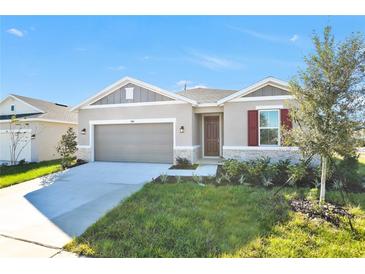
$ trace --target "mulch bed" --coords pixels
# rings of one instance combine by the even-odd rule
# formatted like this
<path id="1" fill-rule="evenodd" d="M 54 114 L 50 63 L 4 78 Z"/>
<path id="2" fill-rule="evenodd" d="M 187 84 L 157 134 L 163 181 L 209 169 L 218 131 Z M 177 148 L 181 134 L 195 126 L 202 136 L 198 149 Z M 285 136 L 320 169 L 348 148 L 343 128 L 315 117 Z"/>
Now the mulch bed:
<path id="1" fill-rule="evenodd" d="M 340 206 L 329 203 L 325 203 L 321 205 L 318 204 L 318 202 L 311 201 L 304 199 L 297 199 L 289 201 L 291 206 L 294 211 L 304 213 L 309 219 L 319 218 L 331 223 L 337 227 L 339 227 L 341 222 L 341 217 L 346 217 L 352 219 L 354 216 L 351 214 L 344 208 Z"/>
<path id="2" fill-rule="evenodd" d="M 171 166 L 169 169 L 187 170 L 193 170 L 198 169 L 196 168 L 200 165 L 198 164 L 194 164 L 192 165 L 187 166 L 175 165 Z"/>

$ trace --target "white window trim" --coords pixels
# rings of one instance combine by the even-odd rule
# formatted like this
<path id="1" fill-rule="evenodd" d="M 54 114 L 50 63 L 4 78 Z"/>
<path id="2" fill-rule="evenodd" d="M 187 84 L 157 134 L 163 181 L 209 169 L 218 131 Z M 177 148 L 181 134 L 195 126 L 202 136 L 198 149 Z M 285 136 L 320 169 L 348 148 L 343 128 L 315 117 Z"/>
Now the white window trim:
<path id="1" fill-rule="evenodd" d="M 266 109 L 262 110 L 258 110 L 258 145 L 261 147 L 277 147 L 281 145 L 280 138 L 281 140 L 280 123 L 280 109 Z M 266 112 L 269 111 L 276 111 L 278 115 L 278 127 L 261 127 L 260 124 L 260 113 L 262 112 Z M 278 143 L 277 145 L 265 144 L 261 145 L 261 137 L 260 139 L 261 133 L 261 129 L 278 129 Z"/>
<path id="2" fill-rule="evenodd" d="M 202 135 L 201 133 L 202 152 L 202 157 L 205 158 L 211 158 L 215 159 L 220 158 L 223 154 L 223 150 L 222 131 L 222 113 L 212 113 L 210 114 L 202 114 L 201 131 Z M 207 116 L 219 116 L 219 139 L 220 137 L 219 144 L 220 148 L 219 151 L 219 155 L 217 156 L 205 156 L 204 137 L 204 117 L 206 117 Z"/>
<path id="3" fill-rule="evenodd" d="M 278 109 L 282 109 L 284 108 L 283 105 L 268 105 L 264 106 L 256 106 L 256 110 L 265 110 Z"/>
<path id="4" fill-rule="evenodd" d="M 89 145 L 91 149 L 91 161 L 94 161 L 95 150 L 94 145 L 94 131 L 95 125 L 110 125 L 115 124 L 113 125 L 120 124 L 142 124 L 163 123 L 172 123 L 173 125 L 173 148 L 175 151 L 176 147 L 176 118 L 158 118 L 156 119 L 134 119 L 112 120 L 90 120 L 89 123 Z M 174 162 L 175 158 L 171 160 Z"/>

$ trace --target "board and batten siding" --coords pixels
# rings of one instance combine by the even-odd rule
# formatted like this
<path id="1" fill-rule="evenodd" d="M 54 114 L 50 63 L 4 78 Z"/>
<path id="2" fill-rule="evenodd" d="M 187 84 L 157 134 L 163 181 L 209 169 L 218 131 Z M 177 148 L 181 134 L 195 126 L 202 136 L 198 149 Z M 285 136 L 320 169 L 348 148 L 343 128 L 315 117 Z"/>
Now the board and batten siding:
<path id="1" fill-rule="evenodd" d="M 250 97 L 269 96 L 276 96 L 285 95 L 289 95 L 289 93 L 285 90 L 272 86 L 268 85 L 253 92 L 242 97 Z"/>
<path id="2" fill-rule="evenodd" d="M 150 90 L 141 87 L 133 84 L 127 84 L 119 89 L 104 97 L 98 100 L 91 105 L 117 104 L 130 103 L 148 102 L 169 101 L 174 100 L 170 98 L 162 95 Z M 133 99 L 126 99 L 126 88 L 133 88 Z"/>

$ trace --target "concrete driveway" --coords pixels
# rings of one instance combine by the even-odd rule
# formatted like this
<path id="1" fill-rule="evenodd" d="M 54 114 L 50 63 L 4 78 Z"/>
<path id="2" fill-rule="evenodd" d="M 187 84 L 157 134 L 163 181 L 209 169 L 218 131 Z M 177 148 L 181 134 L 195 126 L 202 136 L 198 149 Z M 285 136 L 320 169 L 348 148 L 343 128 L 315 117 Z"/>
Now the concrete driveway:
<path id="1" fill-rule="evenodd" d="M 141 188 L 147 182 L 163 173 L 167 172 L 170 164 L 127 163 L 93 162 L 58 173 L 0 190 L 0 256 L 44 256 L 48 257 L 57 256 L 62 257 L 67 255 L 60 251 L 61 247 L 67 243 L 74 236 L 80 235 L 92 224 L 121 201 Z"/>

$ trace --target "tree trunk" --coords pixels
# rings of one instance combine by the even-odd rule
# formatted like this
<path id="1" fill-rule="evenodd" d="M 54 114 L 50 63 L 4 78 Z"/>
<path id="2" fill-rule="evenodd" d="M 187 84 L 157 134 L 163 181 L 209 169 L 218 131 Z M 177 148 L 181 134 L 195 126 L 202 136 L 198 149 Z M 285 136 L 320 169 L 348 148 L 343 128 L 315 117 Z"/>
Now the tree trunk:
<path id="1" fill-rule="evenodd" d="M 327 172 L 327 164 L 328 160 L 327 157 L 323 156 L 322 155 L 321 162 L 321 179 L 320 196 L 320 203 L 323 203 L 325 200 L 326 182 Z"/>

